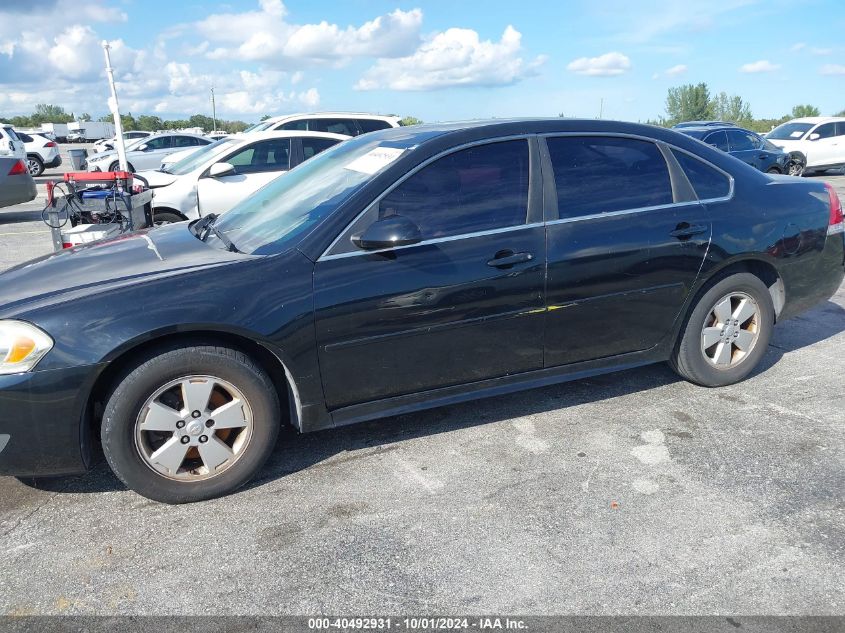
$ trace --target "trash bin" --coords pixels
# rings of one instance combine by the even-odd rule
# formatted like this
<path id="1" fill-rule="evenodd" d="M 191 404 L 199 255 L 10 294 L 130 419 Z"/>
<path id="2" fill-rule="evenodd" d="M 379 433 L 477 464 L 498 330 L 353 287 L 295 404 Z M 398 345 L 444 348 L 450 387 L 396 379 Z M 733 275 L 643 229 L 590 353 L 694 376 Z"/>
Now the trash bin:
<path id="1" fill-rule="evenodd" d="M 70 164 L 73 171 L 81 171 L 85 169 L 87 160 L 88 153 L 86 149 L 69 149 L 68 151 Z"/>

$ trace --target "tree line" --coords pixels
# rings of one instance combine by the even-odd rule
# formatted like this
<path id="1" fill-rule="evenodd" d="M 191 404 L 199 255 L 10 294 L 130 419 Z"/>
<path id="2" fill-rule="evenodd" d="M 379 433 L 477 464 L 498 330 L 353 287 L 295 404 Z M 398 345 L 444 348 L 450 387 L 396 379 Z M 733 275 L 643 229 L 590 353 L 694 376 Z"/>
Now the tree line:
<path id="1" fill-rule="evenodd" d="M 820 116 L 820 109 L 810 104 L 795 105 L 790 112 L 778 118 L 754 118 L 750 104 L 737 95 L 728 95 L 725 91 L 712 96 L 707 83 L 698 83 L 669 88 L 665 104 L 665 116 L 661 116 L 656 120 L 649 120 L 645 123 L 669 127 L 684 121 L 716 120 L 734 123 L 748 129 L 765 134 L 778 125 L 794 118 Z M 844 110 L 833 116 L 845 116 Z"/>

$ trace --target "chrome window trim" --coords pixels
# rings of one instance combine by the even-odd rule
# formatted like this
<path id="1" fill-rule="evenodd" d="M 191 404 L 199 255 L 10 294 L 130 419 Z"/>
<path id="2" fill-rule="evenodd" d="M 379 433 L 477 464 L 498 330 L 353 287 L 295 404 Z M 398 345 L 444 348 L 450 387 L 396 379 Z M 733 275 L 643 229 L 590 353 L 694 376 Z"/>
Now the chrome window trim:
<path id="1" fill-rule="evenodd" d="M 355 223 L 383 199 L 406 180 L 433 162 L 445 156 L 471 147 L 513 140 L 525 140 L 530 157 L 530 147 L 528 143 L 529 138 L 537 135 L 533 133 L 525 133 L 484 139 L 473 141 L 449 148 L 427 159 L 405 174 L 382 192 L 355 217 L 352 221 L 348 223 L 317 260 L 321 261 L 347 256 L 375 253 L 404 248 L 443 241 L 453 238 L 467 237 L 487 234 L 489 231 L 484 231 L 457 235 L 446 238 L 437 238 L 404 247 L 391 247 L 393 248 L 367 251 L 362 250 L 345 253 L 329 254 L 332 250 Z M 526 223 L 509 227 L 502 227 L 506 230 L 530 226 Z M 526 201 L 526 219 L 528 215 L 528 204 L 530 200 L 530 184 Z M 503 229 L 492 229 L 491 232 L 501 232 Z M 416 146 L 406 149 L 411 152 Z"/>
<path id="2" fill-rule="evenodd" d="M 626 133 L 600 132 L 553 132 L 549 133 L 511 135 L 480 140 L 459 145 L 434 155 L 407 173 L 380 194 L 351 221 L 344 228 L 317 260 L 318 262 L 364 255 L 396 251 L 416 247 L 487 235 L 509 232 L 522 229 L 593 220 L 600 218 L 623 216 L 664 209 L 709 203 L 717 203 L 729 201 L 734 198 L 734 179 L 732 175 L 709 161 L 687 150 L 665 141 L 645 136 Z M 682 152 L 724 175 L 729 180 L 729 190 L 727 196 L 620 210 L 609 212 L 602 212 L 581 216 L 520 225 L 426 240 L 414 244 L 374 250 L 359 250 L 334 254 L 329 253 L 353 225 L 377 203 L 412 175 L 434 161 L 444 156 L 470 147 L 504 141 L 526 139 L 533 136 L 544 138 L 591 136 L 631 138 L 650 142 L 659 147 L 659 143 L 663 143 L 674 152 Z"/>
<path id="3" fill-rule="evenodd" d="M 535 223 L 525 224 L 488 230 L 430 239 L 413 244 L 370 250 L 360 250 L 321 256 L 317 261 L 327 261 L 363 255 L 377 254 L 387 252 L 392 252 L 417 247 L 454 241 L 471 238 L 510 232 L 543 226 L 544 222 L 537 222 Z"/>

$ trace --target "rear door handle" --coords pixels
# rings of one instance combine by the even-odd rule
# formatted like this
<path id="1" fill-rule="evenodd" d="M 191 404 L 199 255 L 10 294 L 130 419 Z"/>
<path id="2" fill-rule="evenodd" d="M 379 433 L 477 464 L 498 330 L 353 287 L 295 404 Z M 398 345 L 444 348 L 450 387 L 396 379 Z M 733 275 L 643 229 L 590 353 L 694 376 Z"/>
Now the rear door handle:
<path id="1" fill-rule="evenodd" d="M 678 224 L 675 230 L 670 233 L 671 236 L 682 240 L 687 239 L 693 236 L 705 233 L 709 230 L 708 226 L 697 224 L 692 225 L 683 221 L 682 223 Z"/>
<path id="2" fill-rule="evenodd" d="M 488 266 L 499 268 L 505 268 L 510 267 L 516 264 L 531 261 L 533 257 L 532 253 L 526 252 L 514 253 L 513 251 L 508 250 L 497 252 L 493 259 L 487 261 Z"/>

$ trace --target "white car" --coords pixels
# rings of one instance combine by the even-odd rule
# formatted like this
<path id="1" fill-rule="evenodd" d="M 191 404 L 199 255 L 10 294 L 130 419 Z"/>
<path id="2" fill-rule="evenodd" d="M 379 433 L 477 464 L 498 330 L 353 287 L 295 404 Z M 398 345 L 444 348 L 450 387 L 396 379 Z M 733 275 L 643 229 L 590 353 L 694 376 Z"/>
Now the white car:
<path id="1" fill-rule="evenodd" d="M 46 168 L 51 168 L 58 167 L 62 162 L 58 146 L 54 141 L 41 134 L 20 132 L 16 131 L 18 138 L 24 143 L 26 156 L 26 163 L 28 172 L 33 176 L 40 176 Z"/>
<path id="2" fill-rule="evenodd" d="M 269 132 L 226 138 L 200 149 L 176 164 L 168 172 L 156 171 L 143 171 L 138 174 L 147 180 L 154 193 L 152 204 L 155 224 L 163 224 L 197 218 L 210 213 L 222 213 L 278 176 L 315 155 L 349 138 L 339 134 L 303 132 Z"/>
<path id="3" fill-rule="evenodd" d="M 790 154 L 797 165 L 795 169 L 790 171 L 790 175 L 800 175 L 812 171 L 821 171 L 845 166 L 845 117 L 807 117 L 794 119 L 780 125 L 766 135 L 766 139 Z"/>
<path id="4" fill-rule="evenodd" d="M 96 141 L 91 149 L 93 153 L 97 153 L 116 149 L 115 148 L 117 138 L 116 136 L 108 139 L 103 139 Z M 134 130 L 123 133 L 124 142 L 128 144 L 131 141 L 151 136 L 153 132 L 146 131 Z"/>
<path id="5" fill-rule="evenodd" d="M 0 156 L 16 158 L 26 160 L 26 153 L 24 144 L 19 138 L 11 125 L 0 125 Z"/>
<path id="6" fill-rule="evenodd" d="M 244 134 L 265 131 L 280 131 L 284 130 L 301 131 L 312 131 L 342 134 L 349 136 L 354 136 L 383 129 L 399 127 L 400 118 L 395 116 L 387 116 L 364 113 L 323 112 L 319 113 L 302 113 L 272 117 L 252 126 L 243 132 Z"/>
<path id="7" fill-rule="evenodd" d="M 158 168 L 165 157 L 178 151 L 210 144 L 210 140 L 202 136 L 182 133 L 160 133 L 136 140 L 125 148 L 129 171 L 153 170 Z M 114 171 L 118 169 L 118 157 L 116 149 L 99 153 L 88 158 L 87 167 L 88 171 Z"/>
<path id="8" fill-rule="evenodd" d="M 197 148 L 191 148 L 170 154 L 163 159 L 158 170 L 163 172 L 170 171 L 170 168 L 187 157 L 209 146 L 204 146 Z M 215 139 L 215 141 L 221 139 Z"/>

